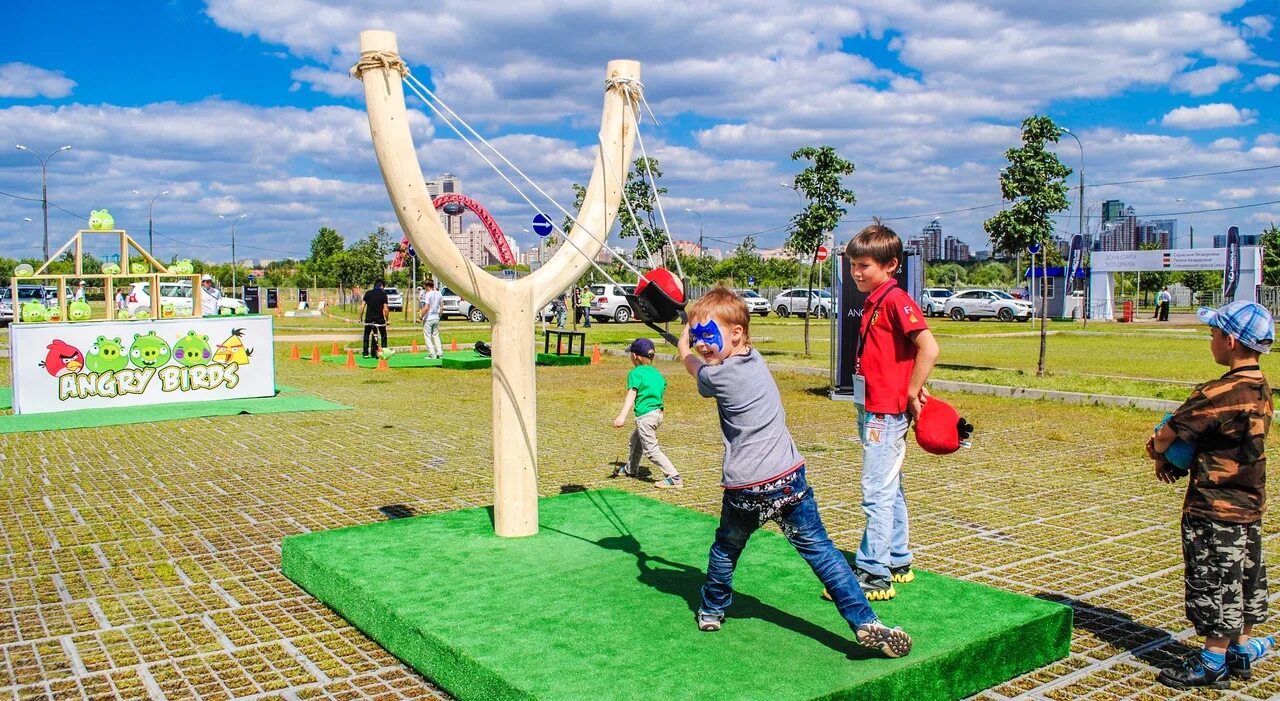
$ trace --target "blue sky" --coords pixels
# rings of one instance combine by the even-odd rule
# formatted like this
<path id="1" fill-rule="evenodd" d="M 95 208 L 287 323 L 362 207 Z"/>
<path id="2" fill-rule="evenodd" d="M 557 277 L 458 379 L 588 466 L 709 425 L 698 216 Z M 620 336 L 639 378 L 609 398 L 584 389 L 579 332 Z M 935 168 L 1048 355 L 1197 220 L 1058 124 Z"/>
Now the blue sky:
<path id="1" fill-rule="evenodd" d="M 788 156 L 798 146 L 830 143 L 859 167 L 849 182 L 859 198 L 837 238 L 847 238 L 874 215 L 888 217 L 908 237 L 940 212 L 1000 202 L 995 176 L 1024 116 L 1045 113 L 1079 133 L 1085 147 L 1089 227 L 1097 228 L 1097 201 L 1121 198 L 1143 214 L 1232 209 L 1179 216 L 1181 244 L 1193 224 L 1200 243 L 1232 223 L 1254 232 L 1280 216 L 1280 202 L 1280 169 L 1116 186 L 1096 184 L 1280 165 L 1280 48 L 1275 37 L 1280 4 L 1269 1 L 1135 0 L 1121 4 L 1088 0 L 1062 7 L 1012 0 L 971 3 L 859 0 L 836 2 L 539 2 L 518 4 L 382 1 L 377 12 L 321 0 L 175 0 L 168 2 L 21 4 L 11 9 L 0 59 L 0 174 L 0 206 L 0 255 L 35 255 L 41 238 L 38 163 L 15 142 L 46 153 L 68 143 L 74 148 L 49 160 L 51 203 L 50 226 L 54 246 L 66 239 L 91 208 L 110 207 L 119 223 L 145 236 L 148 196 L 170 189 L 155 205 L 158 254 L 224 259 L 230 255 L 227 216 L 249 213 L 237 227 L 237 248 L 254 259 L 303 255 L 317 227 L 334 226 L 351 239 L 384 224 L 398 231 L 372 153 L 358 84 L 347 77 L 360 28 L 393 28 L 414 72 L 567 206 L 571 183 L 587 180 L 598 121 L 600 80 L 606 60 L 623 57 L 641 60 L 648 99 L 661 123 L 644 125 L 646 144 L 666 172 L 668 218 L 677 238 L 697 238 L 697 220 L 685 207 L 700 211 L 706 235 L 727 249 L 754 231 L 762 248 L 780 245 L 799 200 L 780 186 L 799 170 Z M 447 130 L 421 115 L 413 124 L 424 173 L 456 173 L 523 248 L 532 210 Z M 994 208 L 941 216 L 945 231 L 983 249 L 982 221 Z M 1069 138 L 1062 147 L 1063 162 L 1078 167 L 1080 154 Z M 1074 232 L 1078 222 L 1063 215 L 1062 230 Z"/>

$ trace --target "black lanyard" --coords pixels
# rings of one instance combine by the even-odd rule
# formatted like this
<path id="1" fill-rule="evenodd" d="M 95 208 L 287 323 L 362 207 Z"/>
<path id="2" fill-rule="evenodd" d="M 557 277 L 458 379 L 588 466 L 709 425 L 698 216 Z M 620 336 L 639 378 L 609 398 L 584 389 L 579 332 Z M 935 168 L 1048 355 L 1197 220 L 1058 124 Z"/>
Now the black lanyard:
<path id="1" fill-rule="evenodd" d="M 859 343 L 855 358 L 855 374 L 860 374 L 861 358 L 865 350 L 867 338 L 876 319 L 876 315 L 881 305 L 887 297 L 891 290 L 886 290 L 885 294 L 878 299 L 871 309 L 869 318 L 864 312 L 864 319 L 866 322 L 865 332 L 860 329 L 859 339 Z"/>

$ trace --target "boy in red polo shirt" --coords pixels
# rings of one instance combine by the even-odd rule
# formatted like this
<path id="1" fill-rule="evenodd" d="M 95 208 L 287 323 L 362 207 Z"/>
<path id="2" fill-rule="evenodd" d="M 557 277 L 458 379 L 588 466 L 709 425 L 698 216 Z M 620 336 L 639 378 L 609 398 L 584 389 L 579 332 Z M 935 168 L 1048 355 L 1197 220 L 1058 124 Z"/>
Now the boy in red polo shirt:
<path id="1" fill-rule="evenodd" d="M 856 558 L 856 574 L 869 600 L 887 600 L 897 595 L 893 584 L 913 581 L 907 510 L 901 480 L 908 427 L 929 397 L 925 384 L 939 354 L 938 346 L 917 303 L 892 278 L 904 254 L 901 240 L 893 230 L 877 222 L 859 232 L 845 247 L 857 289 L 868 294 L 862 316 L 854 382 L 860 438 L 863 448 L 862 503 L 867 523 Z"/>

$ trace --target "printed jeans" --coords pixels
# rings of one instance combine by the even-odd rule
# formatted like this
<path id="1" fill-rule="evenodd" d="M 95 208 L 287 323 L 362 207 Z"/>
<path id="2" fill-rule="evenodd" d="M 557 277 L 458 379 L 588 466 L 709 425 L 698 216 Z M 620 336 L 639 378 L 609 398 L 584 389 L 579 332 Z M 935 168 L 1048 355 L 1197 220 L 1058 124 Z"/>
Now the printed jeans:
<path id="1" fill-rule="evenodd" d="M 442 349 L 439 330 L 440 323 L 440 319 L 432 319 L 423 321 L 423 328 L 425 340 L 426 352 L 428 356 L 442 357 L 443 350 Z"/>
<path id="2" fill-rule="evenodd" d="M 732 578 L 738 560 L 750 536 L 768 520 L 777 521 L 784 535 L 806 561 L 831 595 L 839 612 L 854 630 L 862 624 L 878 620 L 845 558 L 836 548 L 823 526 L 815 499 L 805 477 L 805 467 L 767 484 L 745 489 L 726 489 L 722 498 L 721 519 L 709 556 L 707 581 L 703 588 L 699 613 L 722 616 L 732 601 Z"/>
<path id="3" fill-rule="evenodd" d="M 909 533 L 907 509 L 901 479 L 901 474 L 906 448 L 905 438 L 910 422 L 909 414 L 873 414 L 858 406 L 859 433 L 863 448 L 862 505 L 866 518 L 866 527 L 855 559 L 859 568 L 876 576 L 890 577 L 889 568 L 908 565 L 913 561 L 908 542 Z"/>
<path id="4" fill-rule="evenodd" d="M 640 416 L 635 417 L 635 426 L 630 441 L 630 450 L 627 468 L 631 474 L 637 474 L 642 454 L 646 456 L 661 469 L 665 477 L 674 477 L 679 475 L 678 471 L 662 450 L 658 443 L 656 432 L 664 417 L 662 410 L 654 410 Z"/>
<path id="5" fill-rule="evenodd" d="M 1268 589 L 1264 557 L 1261 520 L 1246 524 L 1225 522 L 1184 513 L 1181 525 L 1184 568 L 1185 612 L 1199 635 L 1215 637 L 1235 637 L 1241 634 L 1244 626 L 1260 624 L 1268 619 Z"/>

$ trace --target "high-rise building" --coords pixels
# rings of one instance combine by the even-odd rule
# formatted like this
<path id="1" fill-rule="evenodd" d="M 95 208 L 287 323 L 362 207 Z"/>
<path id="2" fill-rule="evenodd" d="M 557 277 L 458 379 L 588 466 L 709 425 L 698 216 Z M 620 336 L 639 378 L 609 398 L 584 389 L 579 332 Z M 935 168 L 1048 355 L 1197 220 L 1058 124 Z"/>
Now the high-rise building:
<path id="1" fill-rule="evenodd" d="M 947 236 L 943 242 L 941 258 L 946 261 L 969 262 L 972 258 L 969 245 L 958 238 L 954 236 Z"/>
<path id="2" fill-rule="evenodd" d="M 448 173 L 442 173 L 436 179 L 426 182 L 428 195 L 434 199 L 443 194 L 462 193 L 460 179 Z M 440 221 L 450 238 L 460 250 L 467 251 L 465 247 L 471 245 L 465 239 L 463 228 L 463 219 L 462 215 L 452 216 L 439 211 Z"/>
<path id="3" fill-rule="evenodd" d="M 1125 207 L 1123 202 L 1119 200 L 1108 200 L 1103 203 L 1103 218 L 1102 220 L 1104 224 L 1111 222 L 1123 217 Z"/>
<path id="4" fill-rule="evenodd" d="M 922 254 L 926 261 L 937 260 L 944 257 L 943 242 L 943 233 L 942 226 L 939 220 L 936 219 L 923 227 L 920 235 Z"/>
<path id="5" fill-rule="evenodd" d="M 1241 246 L 1260 246 L 1260 234 L 1239 234 Z M 1226 248 L 1226 234 L 1218 234 L 1213 236 L 1213 248 Z"/>

